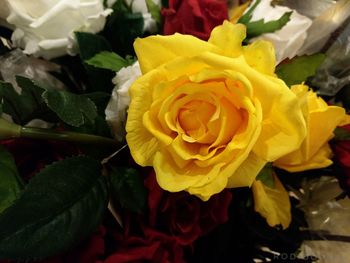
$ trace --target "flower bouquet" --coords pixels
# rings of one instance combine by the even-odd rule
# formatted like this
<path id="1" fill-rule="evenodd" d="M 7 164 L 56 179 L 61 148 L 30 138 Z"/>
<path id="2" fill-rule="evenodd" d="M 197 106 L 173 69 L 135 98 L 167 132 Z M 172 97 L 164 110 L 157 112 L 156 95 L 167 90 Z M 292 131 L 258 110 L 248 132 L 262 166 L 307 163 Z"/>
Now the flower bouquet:
<path id="1" fill-rule="evenodd" d="M 350 117 L 349 66 L 350 2 L 343 0 L 287 1 L 165 0 L 80 0 L 32 1 L 6 0 L 0 12 L 0 114 L 0 262 L 162 262 L 326 262 L 326 250 L 332 248 L 332 240 L 346 249 L 350 233 L 343 218 L 349 218 Z M 337 261 L 346 260 L 347 254 L 339 251 Z M 317 240 L 327 241 L 321 247 Z"/>

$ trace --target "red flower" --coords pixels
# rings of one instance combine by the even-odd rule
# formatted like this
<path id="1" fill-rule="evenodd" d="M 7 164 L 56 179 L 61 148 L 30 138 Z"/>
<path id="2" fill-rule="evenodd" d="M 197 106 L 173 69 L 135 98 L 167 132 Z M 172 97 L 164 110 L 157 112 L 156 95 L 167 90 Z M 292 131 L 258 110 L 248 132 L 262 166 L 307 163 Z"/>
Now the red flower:
<path id="1" fill-rule="evenodd" d="M 149 191 L 148 203 L 149 207 L 149 223 L 152 227 L 160 230 L 160 231 L 176 238 L 179 244 L 186 245 L 190 245 L 200 236 L 206 234 L 218 225 L 225 223 L 228 219 L 228 210 L 232 197 L 231 193 L 227 190 L 224 191 L 211 197 L 208 201 L 204 202 L 198 198 L 185 192 L 174 193 L 170 193 L 162 190 L 158 185 L 155 178 L 155 174 L 151 173 L 145 180 L 145 184 Z"/>
<path id="2" fill-rule="evenodd" d="M 213 28 L 223 23 L 224 19 L 228 19 L 228 11 L 226 2 L 219 0 L 169 0 L 169 7 L 162 10 L 162 14 L 164 18 L 164 34 L 167 35 L 174 34 L 175 32 L 192 35 L 204 40 L 208 39 Z"/>
<path id="3" fill-rule="evenodd" d="M 183 256 L 183 247 L 178 244 L 175 238 L 159 232 L 144 225 L 140 220 L 132 221 L 130 216 L 128 214 L 123 222 L 124 222 L 124 232 L 117 231 L 114 229 L 110 229 L 109 233 L 112 233 L 116 242 L 115 247 L 111 255 L 110 255 L 102 262 L 107 263 L 136 263 L 140 262 L 167 263 L 184 263 Z M 136 231 L 139 226 L 141 231 Z M 99 261 L 95 263 L 100 263 L 103 261 Z"/>
<path id="4" fill-rule="evenodd" d="M 336 166 L 338 178 L 341 186 L 348 194 L 350 198 L 350 140 L 345 140 L 343 141 L 339 141 L 337 142 L 333 145 L 334 159 Z M 350 132 L 350 125 L 349 125 L 341 127 Z"/>

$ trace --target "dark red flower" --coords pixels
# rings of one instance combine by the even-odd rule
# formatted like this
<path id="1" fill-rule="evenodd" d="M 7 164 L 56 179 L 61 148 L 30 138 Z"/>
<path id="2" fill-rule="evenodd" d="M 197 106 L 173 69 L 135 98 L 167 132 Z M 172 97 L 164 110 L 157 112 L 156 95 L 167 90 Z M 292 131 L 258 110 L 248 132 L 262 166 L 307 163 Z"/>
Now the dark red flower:
<path id="1" fill-rule="evenodd" d="M 333 144 L 334 159 L 336 170 L 336 175 L 337 175 L 340 182 L 341 187 L 347 192 L 349 197 L 350 197 L 350 140 L 341 140 Z M 350 133 L 350 125 L 346 125 L 348 126 L 344 126 L 341 128 L 348 130 Z"/>
<path id="2" fill-rule="evenodd" d="M 106 263 L 136 263 L 141 262 L 164 263 L 184 263 L 183 256 L 183 247 L 178 244 L 176 238 L 167 235 L 145 225 L 141 218 L 136 219 L 128 213 L 124 220 L 124 228 L 122 232 L 115 229 L 110 229 L 108 232 L 114 236 L 115 243 L 115 247 L 107 258 L 103 262 Z M 102 261 L 97 261 L 101 263 Z"/>
<path id="3" fill-rule="evenodd" d="M 228 19 L 228 11 L 226 2 L 219 0 L 169 0 L 169 7 L 162 10 L 162 14 L 164 18 L 164 34 L 168 35 L 176 33 L 189 34 L 207 41 L 213 28 L 223 23 L 224 19 Z"/>
<path id="4" fill-rule="evenodd" d="M 191 245 L 199 236 L 206 234 L 220 224 L 225 223 L 228 219 L 228 210 L 232 197 L 231 192 L 227 190 L 224 191 L 211 197 L 208 201 L 204 202 L 198 198 L 185 192 L 171 193 L 162 190 L 158 185 L 155 178 L 155 174 L 153 172 L 145 179 L 145 184 L 149 191 L 148 203 L 149 207 L 149 223 L 153 228 L 158 229 L 164 233 L 176 238 L 180 245 Z"/>

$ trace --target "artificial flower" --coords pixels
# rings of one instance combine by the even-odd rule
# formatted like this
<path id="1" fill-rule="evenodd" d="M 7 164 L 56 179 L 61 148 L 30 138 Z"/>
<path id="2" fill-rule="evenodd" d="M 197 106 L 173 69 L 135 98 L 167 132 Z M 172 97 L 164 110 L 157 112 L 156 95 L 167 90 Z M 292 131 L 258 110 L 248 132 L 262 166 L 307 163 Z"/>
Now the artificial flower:
<path id="1" fill-rule="evenodd" d="M 129 92 L 128 94 L 129 89 L 132 84 L 141 74 L 139 63 L 135 62 L 133 65 L 123 68 L 119 71 L 116 74 L 112 81 L 115 85 L 115 87 L 112 92 L 111 98 L 107 106 L 105 111 L 106 119 L 110 126 L 116 138 L 121 142 L 125 137 L 125 128 L 127 109 L 129 105 L 130 101 Z"/>
<path id="2" fill-rule="evenodd" d="M 31 54 L 49 59 L 68 54 L 72 55 L 76 53 L 76 48 L 74 36 L 74 32 L 78 31 L 96 33 L 103 29 L 107 16 L 112 10 L 108 9 L 104 9 L 102 1 L 90 0 L 57 0 L 51 1 L 47 0 L 33 1 L 7 0 L 6 2 L 10 11 L 6 21 L 15 28 L 11 38 L 14 46 L 22 48 L 26 54 Z"/>
<path id="3" fill-rule="evenodd" d="M 332 151 L 328 143 L 333 136 L 333 132 L 337 126 L 344 124 L 349 121 L 344 108 L 336 106 L 329 106 L 322 98 L 318 97 L 316 93 L 312 91 L 305 85 L 294 85 L 291 89 L 297 96 L 301 105 L 307 126 L 307 134 L 300 148 L 280 158 L 274 162 L 274 165 L 290 172 L 295 172 L 327 167 L 332 164 L 331 157 Z"/>
<path id="4" fill-rule="evenodd" d="M 170 36 L 153 36 L 143 39 L 137 39 L 134 45 L 143 75 L 135 81 L 130 90 L 131 99 L 126 127 L 126 138 L 134 160 L 141 166 L 153 166 L 156 172 L 157 182 L 162 188 L 171 192 L 176 192 L 184 190 L 205 200 L 227 188 L 250 186 L 266 162 L 275 160 L 298 148 L 305 136 L 305 122 L 296 97 L 284 83 L 273 74 L 275 64 L 273 47 L 269 42 L 261 41 L 242 47 L 241 43 L 245 36 L 245 27 L 239 24 L 235 25 L 225 21 L 223 25 L 214 28 L 208 43 L 192 36 L 177 34 Z"/>
<path id="5" fill-rule="evenodd" d="M 274 185 L 273 187 L 265 185 L 262 181 L 258 180 L 254 181 L 252 188 L 254 200 L 254 207 L 255 211 L 265 218 L 269 226 L 274 227 L 280 225 L 285 229 L 290 225 L 291 221 L 291 206 L 289 197 L 288 193 L 283 186 L 278 178 L 274 173 L 273 177 Z"/>
<path id="6" fill-rule="evenodd" d="M 169 236 L 146 226 L 142 226 L 142 234 L 135 235 L 129 220 L 124 229 L 123 233 L 115 232 L 113 236 L 116 241 L 116 246 L 112 254 L 102 261 L 97 261 L 100 263 L 118 263 L 141 262 L 148 262 L 161 263 L 165 262 L 184 263 L 183 256 L 183 247 L 176 242 L 176 238 Z"/>
<path id="7" fill-rule="evenodd" d="M 145 185 L 149 191 L 148 199 L 149 215 L 149 222 L 151 226 L 157 229 L 162 229 L 163 232 L 176 238 L 179 244 L 184 245 L 190 245 L 201 236 L 207 234 L 217 226 L 224 223 L 228 220 L 228 209 L 232 199 L 232 194 L 228 191 L 224 191 L 214 196 L 207 202 L 203 202 L 195 196 L 190 196 L 187 192 L 169 193 L 160 188 L 156 180 L 155 175 L 153 172 L 145 179 Z"/>
<path id="8" fill-rule="evenodd" d="M 297 54 L 298 50 L 302 47 L 305 40 L 307 36 L 307 29 L 311 26 L 312 22 L 309 18 L 300 14 L 294 10 L 290 18 L 290 21 L 282 28 L 272 33 L 266 33 L 256 38 L 253 38 L 252 41 L 256 41 L 258 39 L 262 39 L 270 41 L 273 43 L 276 51 L 276 60 L 277 64 L 287 58 L 293 58 Z M 291 12 L 292 10 L 285 6 L 271 5 L 272 0 L 262 0 L 254 10 L 252 14 L 251 22 L 257 21 L 262 19 L 266 22 L 274 20 L 278 20 L 284 13 Z M 254 5 L 257 0 L 254 0 L 251 5 Z"/>
<path id="9" fill-rule="evenodd" d="M 164 34 L 169 35 L 177 32 L 179 33 L 192 35 L 204 40 L 209 38 L 211 30 L 216 26 L 220 25 L 226 19 L 228 19 L 228 11 L 226 3 L 224 1 L 216 0 L 170 0 L 168 7 L 163 9 L 162 12 L 164 20 Z"/>

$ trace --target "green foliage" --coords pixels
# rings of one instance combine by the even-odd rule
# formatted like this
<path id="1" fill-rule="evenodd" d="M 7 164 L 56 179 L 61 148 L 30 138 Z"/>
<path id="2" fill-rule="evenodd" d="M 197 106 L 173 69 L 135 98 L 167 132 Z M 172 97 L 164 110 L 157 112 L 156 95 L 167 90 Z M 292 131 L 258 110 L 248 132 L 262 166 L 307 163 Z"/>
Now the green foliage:
<path id="1" fill-rule="evenodd" d="M 346 129 L 339 127 L 337 127 L 334 132 L 335 138 L 334 136 L 334 140 L 338 140 L 341 141 L 346 140 L 350 140 L 350 131 Z"/>
<path id="2" fill-rule="evenodd" d="M 264 185 L 268 186 L 268 187 L 273 189 L 275 186 L 273 175 L 274 169 L 273 171 L 273 167 L 271 163 L 269 163 L 265 165 L 265 166 L 260 172 L 257 177 L 256 180 L 260 180 Z"/>
<path id="3" fill-rule="evenodd" d="M 75 34 L 78 44 L 80 57 L 82 61 L 88 60 L 97 54 L 103 51 L 112 51 L 111 47 L 108 41 L 102 36 L 90 33 L 82 32 L 76 32 Z M 113 85 L 111 81 L 115 74 L 109 70 L 94 67 L 87 64 L 84 64 L 87 74 L 89 85 L 86 91 L 91 92 L 98 91 L 109 92 L 113 89 Z"/>
<path id="4" fill-rule="evenodd" d="M 63 252 L 72 247 L 92 233 L 98 226 L 106 209 L 108 201 L 108 194 L 106 180 L 101 175 L 101 164 L 93 159 L 85 157 L 73 157 L 53 164 L 45 168 L 30 181 L 20 198 L 0 215 L 0 259 L 6 259 L 25 260 L 46 258 Z"/>
<path id="5" fill-rule="evenodd" d="M 265 33 L 271 33 L 276 31 L 282 28 L 289 22 L 292 12 L 287 12 L 282 15 L 279 19 L 270 21 L 269 22 L 265 22 L 263 18 L 257 21 L 251 21 L 252 17 L 252 14 L 258 5 L 261 1 L 262 0 L 257 0 L 248 10 L 238 21 L 238 23 L 241 23 L 246 25 L 247 29 L 247 39 L 253 38 Z"/>
<path id="6" fill-rule="evenodd" d="M 136 170 L 132 168 L 122 167 L 112 167 L 111 174 L 110 173 L 111 181 L 111 194 L 112 200 L 116 203 L 120 203 L 122 207 L 134 212 L 141 213 L 145 210 L 146 206 L 146 202 L 147 196 L 146 190 L 144 186 L 143 179 Z"/>
<path id="7" fill-rule="evenodd" d="M 88 98 L 81 95 L 77 95 L 69 92 L 64 91 L 52 90 L 46 90 L 42 95 L 46 102 L 49 108 L 53 111 L 66 123 L 72 126 L 78 127 L 86 123 L 85 119 L 93 123 L 97 115 L 97 109 L 94 103 Z"/>
<path id="8" fill-rule="evenodd" d="M 82 60 L 87 60 L 102 51 L 111 51 L 111 47 L 107 40 L 102 36 L 91 33 L 83 32 L 75 32 L 75 35 L 78 42 L 79 49 L 79 53 Z"/>
<path id="9" fill-rule="evenodd" d="M 117 72 L 122 68 L 127 66 L 129 65 L 128 61 L 124 59 L 117 54 L 113 52 L 102 51 L 84 62 L 88 64 L 97 68 L 101 68 L 106 69 Z"/>
<path id="10" fill-rule="evenodd" d="M 262 0 L 257 0 L 248 10 L 238 21 L 238 23 L 246 24 L 250 22 L 252 18 L 252 14 L 253 12 L 261 1 Z"/>
<path id="11" fill-rule="evenodd" d="M 4 147 L 0 145 L 0 203 L 0 213 L 4 211 L 8 207 L 17 199 L 21 191 L 24 186 L 24 184 L 18 173 L 16 165 L 13 158 L 10 153 L 7 152 Z"/>
<path id="12" fill-rule="evenodd" d="M 282 28 L 290 21 L 290 17 L 292 13 L 293 12 L 287 12 L 282 15 L 279 19 L 271 21 L 265 23 L 263 18 L 257 21 L 246 23 L 247 29 L 247 37 L 250 38 L 256 37 L 262 34 L 274 32 Z"/>
<path id="13" fill-rule="evenodd" d="M 21 125 L 25 124 L 31 120 L 39 117 L 44 120 L 51 121 L 56 118 L 54 116 L 47 107 L 41 96 L 44 91 L 44 89 L 40 87 L 33 83 L 30 79 L 20 76 L 16 76 L 16 81 L 18 85 L 22 90 L 20 95 L 16 92 L 11 84 L 0 81 L 0 97 L 2 100 L 2 104 L 3 112 L 8 114 L 13 117 L 14 122 Z"/>
<path id="14" fill-rule="evenodd" d="M 143 31 L 144 21 L 143 17 L 141 13 L 132 13 L 130 9 L 122 5 L 116 9 L 114 6 L 114 11 L 107 19 L 106 25 L 103 34 L 109 41 L 116 52 L 123 57 L 125 57 L 128 55 L 134 55 L 133 43 L 135 38 L 143 36 Z"/>
<path id="15" fill-rule="evenodd" d="M 151 0 L 146 0 L 147 7 L 152 17 L 156 22 L 158 24 L 162 23 L 161 22 L 161 16 L 160 7 Z"/>
<path id="16" fill-rule="evenodd" d="M 313 76 L 316 72 L 319 66 L 321 65 L 325 58 L 324 54 L 319 53 L 309 56 L 296 57 L 291 61 L 287 63 L 279 65 L 276 70 L 278 77 L 285 81 L 288 86 L 300 84 L 308 79 L 306 78 Z"/>

